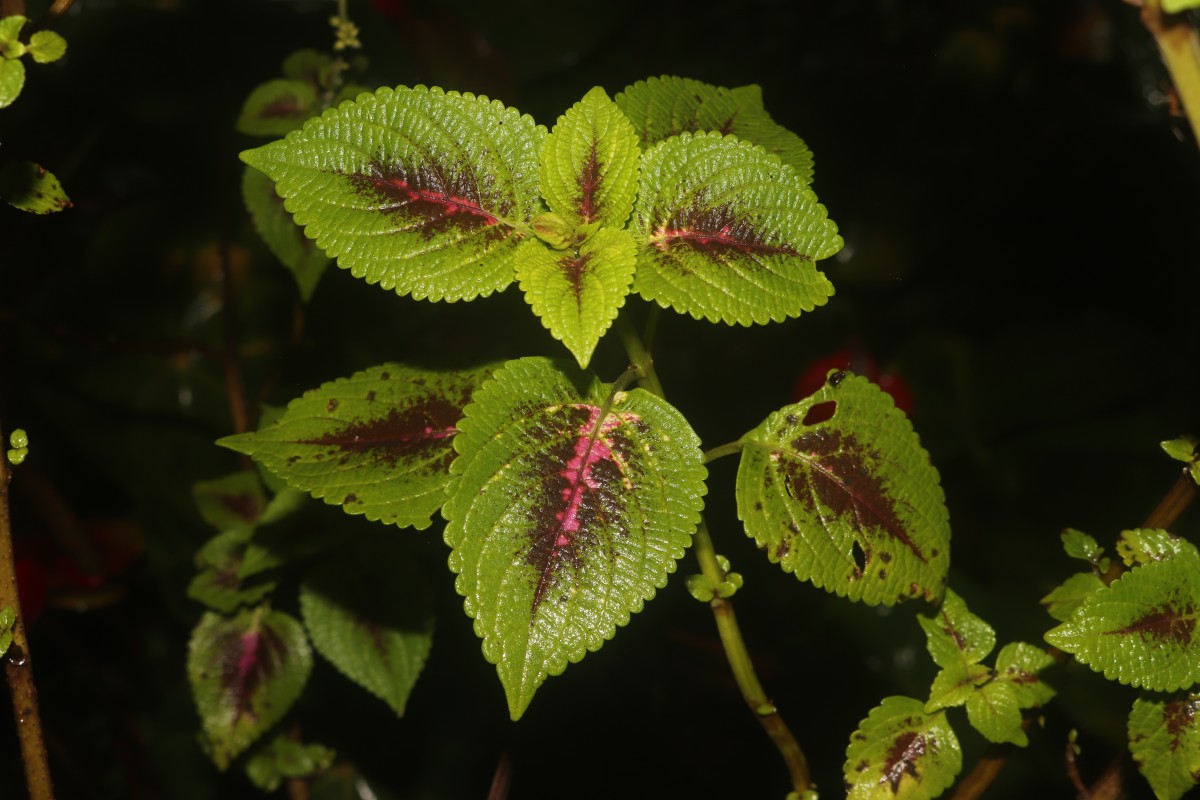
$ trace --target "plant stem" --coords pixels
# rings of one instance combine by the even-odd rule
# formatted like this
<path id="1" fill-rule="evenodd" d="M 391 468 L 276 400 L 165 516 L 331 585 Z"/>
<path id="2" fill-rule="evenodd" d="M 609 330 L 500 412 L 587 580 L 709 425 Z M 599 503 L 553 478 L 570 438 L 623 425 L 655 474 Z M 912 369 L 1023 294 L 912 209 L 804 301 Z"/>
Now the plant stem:
<path id="1" fill-rule="evenodd" d="M 724 650 L 737 684 L 747 704 L 779 751 L 790 773 L 794 791 L 801 797 L 812 788 L 807 761 L 801 747 L 761 685 L 741 634 L 732 603 L 726 598 L 714 597 L 710 603 Z M 615 325 L 643 388 L 665 400 L 665 395 L 653 365 L 653 360 L 644 340 L 637 335 L 625 317 L 619 316 Z M 693 540 L 693 549 L 703 574 L 716 585 L 726 580 L 726 574 L 720 564 L 705 521 L 702 516 Z M 657 317 L 655 307 L 647 328 L 647 341 L 652 334 Z"/>
<path id="2" fill-rule="evenodd" d="M 1170 74 L 1184 112 L 1190 123 L 1195 138 L 1200 139 L 1200 39 L 1184 13 L 1168 14 L 1161 9 L 1161 0 L 1144 0 L 1141 16 L 1142 22 L 1155 39 L 1165 64 Z"/>
<path id="3" fill-rule="evenodd" d="M 722 457 L 739 453 L 743 447 L 742 441 L 733 441 L 713 448 L 705 452 L 703 458 L 705 465 L 715 460 Z"/>
<path id="4" fill-rule="evenodd" d="M 32 673 L 32 660 L 18 594 L 8 497 L 8 491 L 11 477 L 6 458 L 0 457 L 0 608 L 11 607 L 16 616 L 12 631 L 12 641 L 8 651 L 3 658 L 5 675 L 10 690 L 14 717 L 20 745 L 27 787 L 31 800 L 53 800 L 54 796 L 42 730 L 37 692 Z"/>

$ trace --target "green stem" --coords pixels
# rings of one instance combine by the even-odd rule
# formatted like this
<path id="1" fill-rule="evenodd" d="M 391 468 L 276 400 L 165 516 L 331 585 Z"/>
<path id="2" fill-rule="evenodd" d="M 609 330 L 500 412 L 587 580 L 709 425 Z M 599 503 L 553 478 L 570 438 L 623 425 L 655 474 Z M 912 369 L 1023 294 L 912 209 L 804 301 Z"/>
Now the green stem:
<path id="1" fill-rule="evenodd" d="M 801 797 L 812 788 L 807 761 L 801 747 L 761 685 L 741 634 L 732 603 L 726 598 L 714 597 L 710 603 L 722 643 L 735 680 L 746 702 L 765 731 L 777 747 L 790 773 L 794 791 Z M 654 308 L 645 340 L 638 336 L 624 315 L 617 318 L 616 327 L 643 388 L 665 400 L 665 393 L 654 369 L 653 360 L 646 343 L 652 335 L 657 316 Z M 702 516 L 693 540 L 693 550 L 703 574 L 715 585 L 725 581 L 727 576 L 720 564 L 707 526 Z"/>
<path id="2" fill-rule="evenodd" d="M 8 490 L 11 477 L 6 459 L 0 451 L 0 608 L 11 607 L 16 615 L 9 650 L 3 658 L 4 671 L 11 694 L 13 713 L 18 735 L 27 788 L 31 800 L 53 800 L 54 796 L 42 728 L 36 687 L 33 679 L 31 654 L 18 595 L 8 499 Z"/>
<path id="3" fill-rule="evenodd" d="M 740 440 L 727 443 L 711 449 L 705 452 L 703 457 L 705 465 L 719 458 L 729 455 L 740 453 L 743 448 L 743 444 Z"/>

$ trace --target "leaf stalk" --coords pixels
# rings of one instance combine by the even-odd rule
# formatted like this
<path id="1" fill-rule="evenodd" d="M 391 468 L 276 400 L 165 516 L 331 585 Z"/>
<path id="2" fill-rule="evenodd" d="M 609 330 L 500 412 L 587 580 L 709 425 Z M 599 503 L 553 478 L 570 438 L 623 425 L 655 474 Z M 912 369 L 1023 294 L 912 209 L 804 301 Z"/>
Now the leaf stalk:
<path id="1" fill-rule="evenodd" d="M 715 596 L 710 603 L 724 650 L 735 680 L 747 704 L 780 753 L 789 771 L 795 793 L 801 797 L 811 790 L 812 784 L 806 757 L 794 735 L 761 685 L 741 633 L 731 600 Z M 618 316 L 616 327 L 642 387 L 664 400 L 665 394 L 656 373 L 647 344 L 655 329 L 658 308 L 652 308 L 645 339 L 639 337 L 625 316 Z M 693 549 L 703 574 L 716 585 L 726 580 L 727 576 L 719 561 L 705 521 L 702 516 L 693 540 Z"/>
<path id="2" fill-rule="evenodd" d="M 0 608 L 11 607 L 15 614 L 10 648 L 3 658 L 5 677 L 9 687 L 28 793 L 31 800 L 53 800 L 54 796 L 42 727 L 36 687 L 33 679 L 31 654 L 18 593 L 8 496 L 11 475 L 5 458 L 0 458 Z"/>

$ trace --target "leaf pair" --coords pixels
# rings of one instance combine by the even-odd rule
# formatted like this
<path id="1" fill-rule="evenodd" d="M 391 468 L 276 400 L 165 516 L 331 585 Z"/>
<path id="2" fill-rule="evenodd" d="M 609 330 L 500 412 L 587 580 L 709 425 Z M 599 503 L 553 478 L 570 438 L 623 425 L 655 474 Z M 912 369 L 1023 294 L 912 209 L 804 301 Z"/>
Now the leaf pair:
<path id="1" fill-rule="evenodd" d="M 461 372 L 433 372 L 388 363 L 324 385 L 293 401 L 278 419 L 257 432 L 222 438 L 220 444 L 248 454 L 292 485 L 356 514 L 404 527 L 427 528 L 439 507 L 448 522 L 445 533 L 457 587 L 482 639 L 485 657 L 497 665 L 513 717 L 520 717 L 540 683 L 601 645 L 664 584 L 688 545 L 699 518 L 706 474 L 697 437 L 677 410 L 641 389 L 621 393 L 585 373 L 542 358 L 528 358 Z M 320 649 L 320 642 L 306 614 L 305 623 Z"/>
<path id="2" fill-rule="evenodd" d="M 562 117 L 552 132 L 494 100 L 421 86 L 383 89 L 328 111 L 280 141 L 241 154 L 244 161 L 271 177 L 288 210 L 323 251 L 356 276 L 420 300 L 469 300 L 501 291 L 517 279 L 535 312 L 584 367 L 630 291 L 665 307 L 703 319 L 747 325 L 785 319 L 824 303 L 834 290 L 814 264 L 841 248 L 841 237 L 807 184 L 811 168 L 802 142 L 769 119 L 756 88 L 733 90 L 705 87 L 699 113 L 676 114 L 678 102 L 691 95 L 694 82 L 666 78 L 629 87 L 615 102 L 596 87 Z M 756 143 L 753 136 L 771 143 L 806 175 Z M 675 125 L 720 123 L 721 127 L 675 131 Z M 632 123 L 623 108 L 638 115 Z"/>

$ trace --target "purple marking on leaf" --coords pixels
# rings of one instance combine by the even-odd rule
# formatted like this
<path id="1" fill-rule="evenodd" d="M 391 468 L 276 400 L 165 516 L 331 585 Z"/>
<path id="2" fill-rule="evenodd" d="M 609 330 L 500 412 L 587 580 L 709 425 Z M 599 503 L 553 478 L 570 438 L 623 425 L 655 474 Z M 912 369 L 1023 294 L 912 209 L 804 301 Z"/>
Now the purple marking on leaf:
<path id="1" fill-rule="evenodd" d="M 715 256 L 731 253 L 746 255 L 802 255 L 792 247 L 768 244 L 747 215 L 737 214 L 729 204 L 709 208 L 703 207 L 703 193 L 699 193 L 692 206 L 680 210 L 658 226 L 651 240 L 663 252 L 675 246 L 685 246 L 695 251 Z"/>
<path id="2" fill-rule="evenodd" d="M 242 653 L 238 660 L 237 669 L 239 680 L 244 680 L 254 666 L 261 637 L 258 631 L 248 631 L 241 636 Z"/>
<path id="3" fill-rule="evenodd" d="M 864 533 L 870 528 L 880 529 L 909 549 L 923 564 L 929 560 L 909 535 L 880 479 L 869 471 L 861 455 L 862 448 L 854 436 L 827 429 L 805 431 L 791 443 L 794 453 L 799 454 L 802 464 L 793 459 L 781 459 L 778 463 L 783 465 L 789 479 L 788 486 L 792 498 L 814 513 L 818 512 L 818 503 L 839 518 L 849 517 L 857 530 Z M 867 564 L 875 554 L 870 537 L 864 537 L 863 545 Z"/>
<path id="4" fill-rule="evenodd" d="M 559 259 L 558 263 L 574 294 L 577 305 L 582 310 L 583 277 L 586 273 L 588 264 L 591 259 L 591 253 L 577 256 L 566 255 Z"/>
<path id="5" fill-rule="evenodd" d="M 1106 632 L 1110 635 L 1121 635 L 1140 634 L 1144 639 L 1149 638 L 1157 641 L 1168 640 L 1182 647 L 1190 646 L 1196 623 L 1196 608 L 1189 604 L 1181 609 L 1165 604 L 1149 610 L 1151 611 L 1122 629 Z"/>
<path id="6" fill-rule="evenodd" d="M 250 708 L 255 694 L 264 683 L 270 679 L 273 669 L 277 668 L 283 657 L 283 645 L 267 628 L 259 628 L 246 631 L 231 630 L 218 641 L 219 654 L 220 682 L 228 697 L 236 718 L 256 718 Z"/>
<path id="7" fill-rule="evenodd" d="M 462 231 L 471 231 L 497 225 L 499 217 L 484 208 L 479 186 L 460 174 L 452 174 L 448 177 L 440 171 L 426 167 L 409 174 L 401 168 L 388 169 L 374 164 L 370 173 L 349 175 L 351 182 L 362 192 L 384 198 L 390 204 L 384 209 L 418 221 L 419 227 L 427 238 L 433 238 L 453 228 Z M 500 209 L 501 215 L 509 212 L 505 209 Z"/>
<path id="8" fill-rule="evenodd" d="M 294 94 L 286 93 L 280 95 L 273 101 L 262 106 L 255 115 L 260 118 L 274 118 L 293 117 L 307 112 L 307 108 Z"/>
<path id="9" fill-rule="evenodd" d="M 240 518 L 247 521 L 252 522 L 260 517 L 261 509 L 257 497 L 247 491 L 236 494 L 221 494 L 219 498 L 222 505 L 228 510 Z"/>
<path id="10" fill-rule="evenodd" d="M 548 450 L 537 473 L 547 475 L 542 494 L 531 508 L 532 540 L 526 561 L 539 572 L 531 610 L 531 622 L 561 567 L 565 564 L 582 567 L 582 550 L 599 541 L 599 528 L 622 511 L 621 493 L 633 488 L 627 473 L 629 469 L 628 458 L 634 446 L 619 429 L 629 425 L 640 431 L 640 417 L 631 413 L 609 414 L 600 422 L 600 407 L 580 404 L 562 407 L 557 413 L 566 418 L 564 427 L 577 435 Z"/>
<path id="11" fill-rule="evenodd" d="M 1176 750 L 1182 743 L 1183 734 L 1193 725 L 1196 713 L 1200 704 L 1200 700 L 1193 700 L 1177 699 L 1166 703 L 1163 708 L 1163 716 L 1164 724 L 1168 732 L 1173 737 L 1168 747 L 1172 751 Z"/>
<path id="12" fill-rule="evenodd" d="M 577 178 L 577 185 L 579 189 L 578 204 L 578 209 L 581 219 L 584 224 L 593 222 L 599 214 L 597 210 L 596 195 L 602 182 L 601 173 L 601 166 L 596 149 L 596 142 L 593 138 L 588 155 Z"/>
<path id="13" fill-rule="evenodd" d="M 881 782 L 888 782 L 894 795 L 898 790 L 903 777 L 906 773 L 918 780 L 917 760 L 925 754 L 926 746 L 926 740 L 924 736 L 913 731 L 904 731 L 895 741 L 885 760 Z M 912 724 L 910 719 L 906 724 Z"/>
<path id="14" fill-rule="evenodd" d="M 452 458 L 452 446 L 449 439 L 457 432 L 456 424 L 462 415 L 461 407 L 435 395 L 402 410 L 391 408 L 386 417 L 365 421 L 354 421 L 338 430 L 310 439 L 296 440 L 297 444 L 333 446 L 344 452 L 343 463 L 354 454 L 371 454 L 376 461 L 386 461 L 393 468 L 400 459 L 414 458 L 436 448 L 444 449 Z"/>

